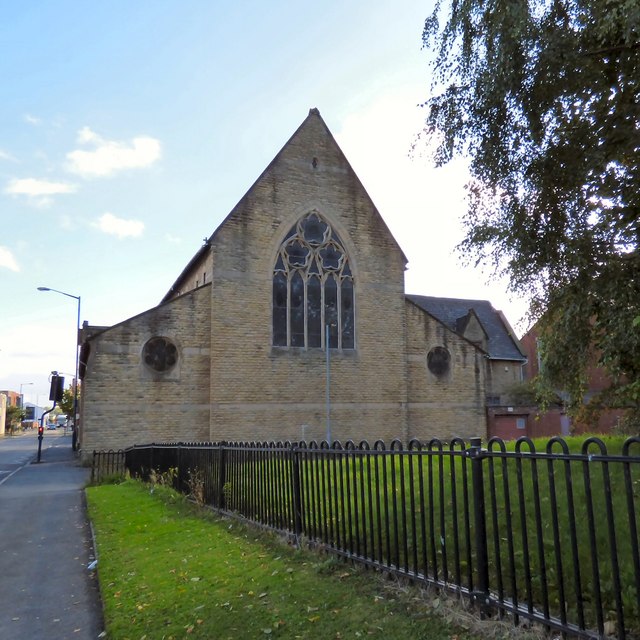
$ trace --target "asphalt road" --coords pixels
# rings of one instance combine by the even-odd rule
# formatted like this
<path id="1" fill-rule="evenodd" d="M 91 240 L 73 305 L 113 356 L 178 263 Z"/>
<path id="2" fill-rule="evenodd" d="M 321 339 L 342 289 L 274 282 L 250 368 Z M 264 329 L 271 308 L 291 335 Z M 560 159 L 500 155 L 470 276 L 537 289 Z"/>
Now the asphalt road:
<path id="1" fill-rule="evenodd" d="M 37 451 L 37 438 L 35 432 L 13 437 L 0 437 L 0 638 L 23 640 L 86 640 L 99 638 L 102 631 L 102 619 L 97 576 L 86 567 L 93 559 L 91 530 L 87 519 L 83 487 L 89 479 L 90 470 L 79 466 L 71 449 L 71 437 L 58 431 L 45 431 L 40 464 L 34 462 Z"/>

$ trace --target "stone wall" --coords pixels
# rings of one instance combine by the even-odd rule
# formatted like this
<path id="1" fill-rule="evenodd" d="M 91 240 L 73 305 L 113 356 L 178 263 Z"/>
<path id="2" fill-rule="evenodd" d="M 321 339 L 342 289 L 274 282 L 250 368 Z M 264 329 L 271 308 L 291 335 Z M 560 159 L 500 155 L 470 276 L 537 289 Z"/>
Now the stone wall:
<path id="1" fill-rule="evenodd" d="M 513 389 L 523 381 L 523 371 L 521 362 L 507 360 L 487 359 L 487 387 L 486 392 L 487 396 L 492 396 L 497 399 L 492 402 L 492 404 L 506 405 L 512 403 Z"/>
<path id="2" fill-rule="evenodd" d="M 320 116 L 311 115 L 219 228 L 212 239 L 213 275 L 211 330 L 212 359 L 211 378 L 211 438 L 242 440 L 300 439 L 303 432 L 315 439 L 326 436 L 326 354 L 324 350 L 272 347 L 272 280 L 277 251 L 287 232 L 303 216 L 315 210 L 336 230 L 348 254 L 354 277 L 355 300 L 356 350 L 330 350 L 330 389 L 331 437 L 338 440 L 406 437 L 406 377 L 404 307 L 404 276 L 405 258 Z"/>
<path id="3" fill-rule="evenodd" d="M 85 328 L 84 340 L 90 348 L 83 390 L 81 445 L 85 458 L 95 449 L 121 448 L 137 443 L 169 441 L 273 441 L 298 440 L 383 441 L 486 435 L 484 354 L 466 339 L 456 334 L 404 298 L 404 271 L 407 260 L 318 113 L 314 110 L 224 221 L 178 279 L 170 301 L 106 330 Z M 326 350 L 272 346 L 272 281 L 278 250 L 295 223 L 313 210 L 335 230 L 348 256 L 354 287 L 355 349 Z M 144 363 L 144 345 L 154 336 L 164 336 L 177 346 L 178 363 L 168 371 L 158 373 Z M 451 359 L 447 371 L 434 373 L 428 365 L 428 354 L 437 346 Z M 203 271 L 210 273 L 210 284 L 201 286 Z"/>
<path id="4" fill-rule="evenodd" d="M 89 339 L 89 352 L 82 396 L 83 405 L 80 440 L 84 458 L 89 457 L 94 449 L 116 449 L 147 442 L 207 440 L 209 435 L 209 410 L 210 336 L 209 327 L 211 288 L 206 286 L 98 333 Z M 154 336 L 166 336 L 177 346 L 178 362 L 170 372 L 159 374 L 145 364 L 142 355 L 145 343 Z M 89 327 L 83 330 L 88 336 L 92 332 Z"/>
<path id="5" fill-rule="evenodd" d="M 483 352 L 467 340 L 456 334 L 412 303 L 407 301 L 407 324 L 408 330 L 407 353 L 409 372 L 409 400 L 408 409 L 410 428 L 410 437 L 425 440 L 435 437 L 448 440 L 454 437 L 468 438 L 474 436 L 486 437 L 486 422 L 484 400 L 484 375 L 485 369 Z M 449 355 L 448 367 L 443 364 L 440 368 L 428 363 L 428 353 L 442 353 L 443 348 Z M 440 362 L 445 362 L 443 354 Z"/>

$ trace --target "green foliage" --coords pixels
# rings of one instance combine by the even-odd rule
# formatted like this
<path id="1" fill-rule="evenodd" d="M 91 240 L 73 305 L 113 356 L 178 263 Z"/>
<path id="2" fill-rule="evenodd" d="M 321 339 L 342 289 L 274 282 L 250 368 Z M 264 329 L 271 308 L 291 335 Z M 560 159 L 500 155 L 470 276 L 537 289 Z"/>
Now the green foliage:
<path id="1" fill-rule="evenodd" d="M 540 387 L 537 380 L 531 380 L 529 381 L 516 383 L 510 386 L 506 390 L 506 394 L 509 399 L 509 403 L 521 406 L 533 406 L 540 402 L 543 391 Z M 555 393 L 551 393 L 548 397 L 545 397 L 545 406 L 561 404 L 561 400 Z"/>
<path id="2" fill-rule="evenodd" d="M 153 469 L 152 468 L 149 474 L 149 482 L 152 487 L 157 486 L 175 487 L 178 476 L 178 467 L 170 467 L 167 471 L 160 473 Z"/>
<path id="3" fill-rule="evenodd" d="M 619 435 L 634 436 L 640 435 L 640 411 L 633 411 L 622 417 L 614 429 L 614 432 Z"/>
<path id="4" fill-rule="evenodd" d="M 540 319 L 544 366 L 542 375 L 548 386 L 568 390 L 573 407 L 582 402 L 589 366 L 597 362 L 612 377 L 613 390 L 597 401 L 612 406 L 640 405 L 640 189 L 638 102 L 640 94 L 640 4 L 635 0 L 510 0 L 439 2 L 424 27 L 423 41 L 434 52 L 432 97 L 425 103 L 427 129 L 440 141 L 434 159 L 441 165 L 457 155 L 469 156 L 471 177 L 462 252 L 509 276 L 511 289 L 532 299 L 532 319 Z"/>
<path id="5" fill-rule="evenodd" d="M 72 417 L 74 413 L 74 400 L 75 402 L 74 393 L 71 386 L 63 391 L 63 396 L 62 401 L 58 403 L 58 407 L 60 407 L 62 413 L 68 416 Z M 81 390 L 79 387 L 78 392 L 78 405 L 80 402 L 80 398 Z"/>
<path id="6" fill-rule="evenodd" d="M 21 422 L 25 417 L 25 411 L 21 408 L 15 405 L 7 406 L 6 413 L 6 427 L 9 432 L 13 432 L 20 426 Z"/>

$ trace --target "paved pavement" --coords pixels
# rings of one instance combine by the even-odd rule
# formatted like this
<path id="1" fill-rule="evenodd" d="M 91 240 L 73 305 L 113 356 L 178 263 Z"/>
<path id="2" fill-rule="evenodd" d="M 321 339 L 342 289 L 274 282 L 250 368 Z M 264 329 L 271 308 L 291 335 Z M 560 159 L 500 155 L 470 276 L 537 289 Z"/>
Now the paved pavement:
<path id="1" fill-rule="evenodd" d="M 33 432 L 16 437 L 0 439 L 0 567 L 0 637 L 15 640 L 96 640 L 102 632 L 102 618 L 97 575 L 86 567 L 93 559 L 92 536 L 86 513 L 85 498 L 83 488 L 90 476 L 90 470 L 79 465 L 71 448 L 71 436 L 53 432 L 45 432 L 41 462 L 36 464 L 37 438 Z"/>

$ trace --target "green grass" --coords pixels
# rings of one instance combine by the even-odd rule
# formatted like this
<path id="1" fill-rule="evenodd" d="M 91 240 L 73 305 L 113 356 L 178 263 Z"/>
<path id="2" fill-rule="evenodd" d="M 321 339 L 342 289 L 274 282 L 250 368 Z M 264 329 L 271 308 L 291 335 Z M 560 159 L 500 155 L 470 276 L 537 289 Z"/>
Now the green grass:
<path id="1" fill-rule="evenodd" d="M 495 593 L 501 583 L 506 598 L 516 597 L 519 603 L 542 610 L 547 606 L 551 616 L 561 618 L 565 611 L 569 622 L 579 623 L 581 606 L 586 628 L 597 627 L 596 598 L 602 596 L 603 622 L 611 624 L 616 620 L 616 597 L 620 592 L 628 630 L 640 633 L 640 610 L 631 549 L 630 520 L 623 467 L 618 461 L 608 466 L 620 585 L 615 584 L 611 567 L 611 546 L 602 463 L 571 461 L 571 481 L 566 482 L 564 461 L 553 462 L 553 492 L 547 462 L 524 455 L 521 460 L 494 457 L 483 462 L 490 588 Z M 383 455 L 348 451 L 328 457 L 314 450 L 303 453 L 299 466 L 304 534 L 339 549 L 368 557 L 376 562 L 470 586 L 469 569 L 476 565 L 470 459 L 449 455 L 445 446 L 442 455 Z M 278 528 L 293 528 L 293 494 L 290 487 L 291 463 L 281 452 L 260 454 L 256 459 L 249 450 L 227 455 L 226 508 Z M 637 526 L 640 530 L 640 464 L 631 464 L 632 496 Z M 589 532 L 585 470 L 590 478 L 594 529 L 592 538 Z M 624 437 L 602 437 L 610 454 L 620 454 Z M 571 453 L 580 453 L 585 436 L 566 439 Z M 572 493 L 575 518 L 575 539 L 566 502 Z M 534 441 L 536 452 L 545 452 L 547 439 Z M 469 498 L 469 519 L 465 519 L 464 490 Z M 493 476 L 495 493 L 495 509 L 490 498 Z M 534 499 L 534 485 L 539 486 L 539 506 Z M 557 530 L 552 515 L 556 498 Z M 580 585 L 572 571 L 579 568 Z M 509 442 L 506 450 L 514 450 L 515 442 Z M 560 453 L 560 446 L 554 445 L 553 453 Z M 589 454 L 600 452 L 592 445 Z M 638 455 L 637 444 L 630 453 Z M 562 570 L 564 591 L 559 577 Z M 546 574 L 546 587 L 541 575 Z"/>
<path id="2" fill-rule="evenodd" d="M 507 597 L 515 595 L 519 603 L 543 610 L 547 605 L 550 615 L 561 618 L 565 609 L 569 622 L 578 623 L 582 605 L 585 626 L 596 627 L 596 584 L 600 587 L 604 622 L 615 622 L 617 589 L 613 578 L 602 463 L 571 462 L 571 483 L 566 482 L 564 462 L 553 462 L 554 492 L 551 488 L 548 461 L 534 461 L 526 455 L 520 460 L 512 459 L 504 463 L 499 457 L 484 462 L 485 496 L 490 587 L 495 591 L 501 582 Z M 365 456 L 340 460 L 335 471 L 312 456 L 301 465 L 304 502 L 303 512 L 310 535 L 321 537 L 340 547 L 407 569 L 415 568 L 443 578 L 446 567 L 447 577 L 468 587 L 468 557 L 475 564 L 473 513 L 465 522 L 463 498 L 466 485 L 471 512 L 473 505 L 469 460 L 445 455 L 421 459 L 386 456 L 378 462 Z M 627 628 L 637 632 L 640 618 L 629 531 L 629 516 L 622 464 L 611 462 L 608 468 L 620 579 L 620 590 Z M 595 537 L 589 538 L 587 500 L 584 479 L 585 468 L 589 473 Z M 631 468 L 636 516 L 640 515 L 640 464 Z M 575 513 L 575 558 L 572 552 L 571 525 L 566 504 L 570 485 Z M 624 437 L 603 437 L 609 454 L 620 454 Z M 567 438 L 569 451 L 580 454 L 585 437 Z M 538 486 L 540 521 L 536 519 L 534 483 Z M 534 441 L 536 452 L 545 452 L 547 439 Z M 492 474 L 495 488 L 495 512 L 492 504 L 490 487 Z M 557 528 L 554 532 L 552 500 L 556 500 Z M 577 565 L 580 571 L 579 588 L 572 568 Z M 384 487 L 384 491 L 368 492 L 370 486 Z M 558 579 L 561 568 L 564 582 L 564 593 Z M 467 466 L 468 476 L 465 486 L 462 467 Z M 587 453 L 599 454 L 598 448 L 592 445 Z M 512 572 L 516 583 L 515 592 L 511 591 Z M 507 443 L 507 450 L 515 450 L 515 442 Z M 420 489 L 420 473 L 424 479 L 424 493 Z M 334 501 L 333 492 L 337 490 L 342 497 Z M 324 536 L 325 523 L 329 525 L 329 535 Z M 509 522 L 505 506 L 510 501 Z M 600 574 L 597 582 L 592 575 L 595 570 Z M 561 453 L 556 444 L 552 452 Z M 467 545 L 466 527 L 471 545 Z M 530 452 L 526 444 L 521 451 Z"/>
<path id="3" fill-rule="evenodd" d="M 107 634 L 111 640 L 141 639 L 152 640 L 186 638 L 227 639 L 280 638 L 437 638 L 466 637 L 440 617 L 429 615 L 428 603 L 381 580 L 380 576 L 310 552 L 295 550 L 272 536 L 256 532 L 235 522 L 207 515 L 167 488 L 128 481 L 121 483 L 87 488 L 89 511 L 96 535 L 100 578 Z"/>

